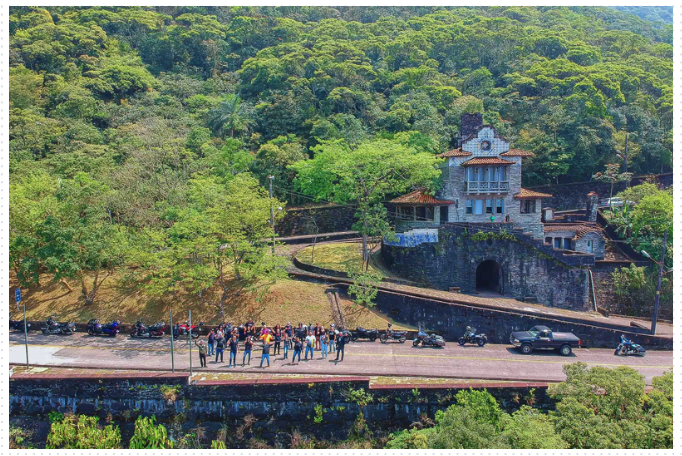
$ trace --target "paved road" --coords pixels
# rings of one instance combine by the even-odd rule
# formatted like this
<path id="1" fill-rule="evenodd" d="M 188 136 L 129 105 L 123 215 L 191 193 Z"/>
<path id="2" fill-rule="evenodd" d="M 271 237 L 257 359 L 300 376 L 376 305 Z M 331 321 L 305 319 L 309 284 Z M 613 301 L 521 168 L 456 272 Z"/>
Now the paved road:
<path id="1" fill-rule="evenodd" d="M 379 342 L 357 342 L 347 345 L 345 361 L 336 363 L 334 354 L 322 360 L 316 351 L 314 359 L 293 365 L 281 355 L 271 355 L 271 365 L 269 369 L 259 367 L 260 351 L 254 350 L 250 366 L 241 367 L 242 353 L 238 354 L 239 367 L 227 368 L 229 353 L 225 353 L 224 363 L 216 363 L 210 358 L 206 370 L 223 372 L 354 375 L 379 376 L 425 376 L 498 380 L 561 381 L 565 379 L 561 369 L 564 364 L 581 361 L 591 365 L 610 367 L 626 365 L 638 370 L 650 385 L 652 377 L 660 375 L 674 365 L 672 351 L 648 351 L 646 357 L 615 357 L 612 350 L 600 349 L 577 349 L 571 357 L 563 357 L 553 352 L 537 352 L 530 355 L 523 355 L 508 345 L 469 346 L 463 347 L 451 342 L 443 349 L 413 347 L 409 341 L 404 344 L 393 342 L 383 344 Z M 138 368 L 149 369 L 171 369 L 170 338 L 148 340 L 132 339 L 122 335 L 115 339 L 94 337 L 78 333 L 71 336 L 29 334 L 29 359 L 32 364 L 60 366 L 124 369 Z M 25 352 L 22 333 L 12 333 L 10 337 L 10 363 L 25 363 Z M 189 365 L 189 350 L 186 341 L 176 341 L 175 364 L 176 369 L 187 369 Z M 198 351 L 193 349 L 193 368 L 199 366 Z"/>

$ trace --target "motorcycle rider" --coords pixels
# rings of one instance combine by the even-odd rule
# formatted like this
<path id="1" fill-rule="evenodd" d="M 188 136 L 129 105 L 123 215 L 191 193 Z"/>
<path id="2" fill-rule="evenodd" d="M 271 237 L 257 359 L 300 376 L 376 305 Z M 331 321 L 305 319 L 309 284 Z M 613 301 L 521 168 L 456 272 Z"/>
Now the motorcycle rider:
<path id="1" fill-rule="evenodd" d="M 137 335 L 141 335 L 143 325 L 141 319 L 138 319 L 138 320 L 135 325 L 136 333 Z"/>

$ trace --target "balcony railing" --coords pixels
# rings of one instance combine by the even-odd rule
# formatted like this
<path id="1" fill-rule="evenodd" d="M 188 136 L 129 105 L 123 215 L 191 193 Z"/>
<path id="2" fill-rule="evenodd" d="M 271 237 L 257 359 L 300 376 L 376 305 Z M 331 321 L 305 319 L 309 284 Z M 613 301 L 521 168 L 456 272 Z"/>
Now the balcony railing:
<path id="1" fill-rule="evenodd" d="M 509 192 L 509 182 L 501 182 L 497 181 L 493 182 L 477 181 L 470 181 L 466 183 L 466 189 L 467 193 L 504 193 Z"/>

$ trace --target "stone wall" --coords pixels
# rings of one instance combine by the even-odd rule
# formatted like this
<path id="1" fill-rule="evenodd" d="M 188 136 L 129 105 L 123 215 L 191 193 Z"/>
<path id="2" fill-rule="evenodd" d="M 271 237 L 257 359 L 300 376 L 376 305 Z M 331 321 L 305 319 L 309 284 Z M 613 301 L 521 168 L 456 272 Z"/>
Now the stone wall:
<path id="1" fill-rule="evenodd" d="M 599 201 L 610 196 L 610 184 L 606 183 L 593 181 L 594 182 L 583 182 L 563 184 L 540 186 L 526 187 L 537 191 L 552 194 L 552 198 L 543 199 L 543 207 L 551 207 L 556 210 L 579 209 L 585 208 L 587 204 L 587 196 L 589 192 L 594 191 L 599 194 Z M 672 186 L 673 177 L 672 173 L 667 173 L 654 176 L 638 176 L 632 179 L 630 185 L 636 185 L 645 182 L 649 179 L 654 180 L 660 187 L 665 188 Z M 626 189 L 625 182 L 621 182 L 614 185 L 613 194 L 616 195 L 617 193 Z"/>
<path id="2" fill-rule="evenodd" d="M 317 224 L 317 233 L 327 233 L 347 231 L 352 230 L 352 226 L 355 222 L 354 215 L 356 211 L 356 207 L 342 205 L 334 206 L 324 206 L 293 208 L 288 208 L 285 215 L 276 225 L 276 231 L 279 236 L 289 236 L 315 234 L 315 230 L 311 220 L 314 219 Z"/>
<path id="3" fill-rule="evenodd" d="M 455 340 L 462 335 L 467 325 L 477 328 L 478 332 L 487 334 L 491 343 L 508 343 L 511 331 L 526 330 L 536 325 L 545 325 L 558 332 L 571 332 L 581 339 L 581 343 L 583 347 L 612 348 L 618 345 L 621 334 L 626 334 L 649 349 L 672 349 L 672 338 L 645 334 L 633 328 L 631 332 L 615 326 L 613 328 L 592 326 L 589 321 L 570 321 L 526 315 L 493 309 L 488 309 L 450 303 L 390 292 L 383 290 L 378 293 L 376 300 L 378 309 L 397 321 L 423 324 L 427 329 L 437 331 L 448 340 Z"/>
<path id="4" fill-rule="evenodd" d="M 191 432 L 199 423 L 205 432 L 204 443 L 211 442 L 223 425 L 228 427 L 231 436 L 249 414 L 256 420 L 241 439 L 245 446 L 251 437 L 259 438 L 274 446 L 288 447 L 294 430 L 323 439 L 344 439 L 360 411 L 359 405 L 347 399 L 347 391 L 363 389 L 373 395 L 373 401 L 362 411 L 371 429 L 386 431 L 405 428 L 425 415 L 433 419 L 436 411 L 445 409 L 454 403 L 454 397 L 458 389 L 482 386 L 461 384 L 441 385 L 381 385 L 375 390 L 371 390 L 368 376 L 328 379 L 305 379 L 218 381 L 187 385 L 187 375 L 175 379 L 103 379 L 83 377 L 60 378 L 10 378 L 10 419 L 46 420 L 46 415 L 52 411 L 100 416 L 121 427 L 123 442 L 128 442 L 134 431 L 134 421 L 139 415 L 148 416 L 154 415 L 169 428 L 170 434 L 176 438 L 180 432 Z M 520 383 L 504 387 L 488 386 L 487 390 L 509 411 L 517 409 L 531 388 L 535 388 L 535 406 L 544 409 L 553 409 L 553 402 L 546 396 L 546 383 Z M 163 396 L 167 385 L 176 387 L 174 397 Z M 315 424 L 316 406 L 322 406 L 322 421 Z M 49 426 L 42 426 L 44 434 L 38 440 L 44 442 Z M 418 387 L 418 396 L 411 390 Z"/>
<path id="5" fill-rule="evenodd" d="M 581 338 L 583 347 L 612 348 L 618 344 L 620 335 L 624 334 L 651 349 L 660 349 L 671 350 L 673 346 L 671 337 L 649 335 L 647 331 L 641 328 L 612 323 L 606 319 L 598 321 L 567 316 L 555 316 L 547 317 L 534 313 L 478 306 L 460 302 L 440 300 L 436 298 L 392 291 L 388 289 L 380 288 L 375 301 L 379 310 L 397 321 L 412 325 L 421 324 L 431 331 L 436 331 L 449 341 L 456 341 L 462 334 L 466 325 L 471 325 L 488 335 L 491 343 L 508 343 L 511 331 L 528 329 L 535 325 L 545 325 L 557 331 L 569 331 Z M 326 283 L 331 283 L 342 292 L 347 293 L 349 282 L 338 279 L 324 279 Z M 321 278 L 310 276 L 297 275 L 297 279 L 318 282 Z"/>
<path id="6" fill-rule="evenodd" d="M 534 241 L 527 236 L 517 235 L 512 239 L 491 239 L 476 241 L 467 236 L 465 228 L 453 225 L 445 225 L 440 228 L 438 242 L 421 244 L 414 247 L 382 246 L 382 258 L 391 271 L 404 278 L 418 282 L 432 288 L 446 290 L 452 287 L 460 287 L 463 293 L 476 293 L 476 270 L 483 261 L 490 260 L 496 261 L 500 268 L 499 289 L 503 295 L 520 299 L 533 296 L 539 302 L 548 306 L 584 310 L 589 306 L 587 270 L 582 267 L 594 265 L 594 255 L 564 255 L 539 241 Z M 471 234 L 476 233 L 475 228 L 471 227 Z"/>

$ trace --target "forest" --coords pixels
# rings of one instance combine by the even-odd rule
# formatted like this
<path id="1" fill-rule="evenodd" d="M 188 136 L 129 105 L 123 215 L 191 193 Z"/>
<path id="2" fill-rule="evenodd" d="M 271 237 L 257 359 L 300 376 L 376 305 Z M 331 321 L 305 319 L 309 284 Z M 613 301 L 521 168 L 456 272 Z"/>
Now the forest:
<path id="1" fill-rule="evenodd" d="M 618 9 L 593 7 L 172 7 L 11 7 L 10 12 L 10 264 L 22 284 L 38 284 L 46 271 L 54 280 L 75 279 L 80 283 L 85 303 L 93 303 L 100 283 L 121 265 L 136 265 L 130 277 L 158 296 L 182 289 L 220 308 L 237 288 L 260 294 L 264 277 L 275 280 L 282 270 L 261 241 L 270 235 L 269 210 L 313 201 L 356 202 L 369 205 L 416 185 L 438 186 L 434 156 L 455 147 L 460 116 L 465 112 L 478 112 L 516 147 L 536 153 L 524 166 L 524 185 L 587 180 L 617 158 L 628 143 L 628 172 L 646 174 L 672 170 L 672 25 L 665 20 L 649 21 Z M 323 174 L 315 172 L 316 154 L 344 167 L 364 158 L 391 159 L 414 176 L 408 181 L 395 180 L 375 194 L 358 197 L 356 189 L 325 188 Z M 276 201 L 268 199 L 267 186 L 273 181 Z M 209 297 L 202 290 L 219 290 Z"/>

